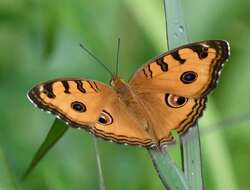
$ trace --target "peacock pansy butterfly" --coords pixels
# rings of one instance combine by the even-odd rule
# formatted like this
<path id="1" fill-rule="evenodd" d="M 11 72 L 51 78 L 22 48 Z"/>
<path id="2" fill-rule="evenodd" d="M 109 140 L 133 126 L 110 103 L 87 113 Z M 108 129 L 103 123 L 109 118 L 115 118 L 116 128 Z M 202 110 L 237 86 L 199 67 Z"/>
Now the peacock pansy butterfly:
<path id="1" fill-rule="evenodd" d="M 35 105 L 43 110 L 50 112 L 67 123 L 70 127 L 85 129 L 93 134 L 106 140 L 110 140 L 117 143 L 133 145 L 140 145 L 148 148 L 154 146 L 160 147 L 174 140 L 170 130 L 174 129 L 181 135 L 194 125 L 204 110 L 208 93 L 216 87 L 223 64 L 229 56 L 229 45 L 226 41 L 218 40 L 209 40 L 185 45 L 165 53 L 151 60 L 140 68 L 131 78 L 128 83 L 117 76 L 113 75 L 110 86 L 97 81 L 77 78 L 73 79 L 58 79 L 44 82 L 33 87 L 28 93 L 28 97 Z"/>

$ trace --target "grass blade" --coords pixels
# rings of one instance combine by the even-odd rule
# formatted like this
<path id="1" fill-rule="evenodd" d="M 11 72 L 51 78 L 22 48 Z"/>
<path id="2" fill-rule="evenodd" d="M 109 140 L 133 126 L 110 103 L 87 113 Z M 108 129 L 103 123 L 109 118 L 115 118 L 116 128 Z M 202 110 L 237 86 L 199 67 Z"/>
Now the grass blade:
<path id="1" fill-rule="evenodd" d="M 197 125 L 196 124 L 193 128 L 189 129 L 188 133 L 187 133 L 182 137 L 181 138 L 181 150 L 183 162 L 182 163 L 184 171 L 184 173 L 191 189 L 198 190 L 204 189 L 202 170 L 201 155 L 200 140 L 199 129 Z"/>
<path id="2" fill-rule="evenodd" d="M 189 190 L 187 182 L 182 172 L 177 166 L 166 150 L 160 151 L 157 149 L 149 149 L 149 153 L 151 157 L 158 174 L 164 186 L 172 190 Z M 184 32 L 184 23 L 182 23 L 181 9 L 178 9 L 180 5 L 180 1 L 164 0 L 164 8 L 166 24 L 167 43 L 169 50 L 177 46 L 182 43 L 186 40 L 186 36 Z"/>
<path id="3" fill-rule="evenodd" d="M 157 149 L 150 149 L 148 150 L 152 160 L 155 168 L 162 182 L 166 189 L 167 188 L 173 190 L 187 190 L 189 189 L 186 181 L 182 172 L 177 166 L 174 161 L 170 156 L 166 149 L 160 151 Z"/>
<path id="4" fill-rule="evenodd" d="M 189 184 L 189 187 L 194 190 L 198 190 L 203 189 L 203 182 L 201 166 L 201 152 L 200 143 L 199 130 L 197 125 L 190 129 L 187 134 L 181 137 L 181 147 L 184 173 Z M 169 49 L 172 49 L 181 45 L 188 43 L 188 41 L 184 19 L 182 13 L 181 1 L 179 0 L 171 1 L 173 0 L 164 0 L 165 9 L 167 26 L 167 34 Z"/>
<path id="5" fill-rule="evenodd" d="M 24 180 L 29 174 L 30 174 L 40 161 L 48 152 L 56 143 L 64 134 L 67 130 L 69 128 L 65 123 L 58 119 L 55 119 L 55 120 L 46 138 L 42 144 L 33 158 L 26 171 L 23 177 Z"/>
<path id="6" fill-rule="evenodd" d="M 96 158 L 98 170 L 99 178 L 99 189 L 101 190 L 105 190 L 106 188 L 105 189 L 105 184 L 102 170 L 101 161 L 99 151 L 96 137 L 93 135 L 92 137 L 93 139 L 95 151 Z"/>
<path id="7" fill-rule="evenodd" d="M 173 49 L 188 42 L 186 33 L 186 29 L 184 20 L 182 15 L 181 2 L 180 0 L 164 0 L 164 5 L 166 21 L 166 28 L 167 34 L 166 32 L 167 38 L 168 48 L 171 49 Z"/>
<path id="8" fill-rule="evenodd" d="M 196 126 L 191 130 L 187 134 L 181 138 L 182 147 L 181 145 L 184 172 L 190 188 L 193 189 L 203 189 L 203 184 L 201 166 L 201 155 L 199 135 L 198 127 Z M 164 0 L 164 4 L 166 20 L 166 25 L 168 44 L 169 49 L 172 49 L 181 45 L 187 43 L 187 36 L 185 30 L 185 26 L 181 10 L 181 4 L 180 0 L 173 1 L 169 0 Z M 151 156 L 154 162 L 154 164 L 163 183 L 170 187 L 172 189 L 182 189 L 187 188 L 186 182 L 183 178 L 182 174 L 171 160 L 167 152 L 163 155 L 157 151 L 150 151 Z M 165 169 L 170 166 L 170 167 L 166 172 Z M 166 175 L 169 171 L 171 174 Z M 183 187 L 178 186 L 182 185 Z"/>

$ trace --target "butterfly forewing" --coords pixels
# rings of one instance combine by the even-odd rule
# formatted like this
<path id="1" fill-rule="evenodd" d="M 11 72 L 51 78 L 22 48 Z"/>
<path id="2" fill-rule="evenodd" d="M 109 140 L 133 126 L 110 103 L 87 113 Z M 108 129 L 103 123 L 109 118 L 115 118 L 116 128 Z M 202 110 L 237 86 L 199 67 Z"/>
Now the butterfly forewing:
<path id="1" fill-rule="evenodd" d="M 51 112 L 64 120 L 70 124 L 74 126 L 78 126 L 95 123 L 99 116 L 102 110 L 102 107 L 105 102 L 103 99 L 108 93 L 112 93 L 112 90 L 108 88 L 103 84 L 99 83 L 98 84 L 94 81 L 82 80 L 74 80 L 70 79 L 60 80 L 61 79 L 44 82 L 38 85 L 33 88 L 29 91 L 28 95 L 32 102 L 40 108 L 46 111 Z M 95 101 L 92 99 L 95 98 Z"/>
<path id="2" fill-rule="evenodd" d="M 219 77 L 219 74 L 224 62 L 225 62 L 229 55 L 229 46 L 227 42 L 219 40 L 213 40 L 209 41 L 204 41 L 186 45 L 165 53 L 158 57 L 150 61 L 135 73 L 129 82 L 129 84 L 139 91 L 148 92 L 167 92 L 182 96 L 197 98 L 206 95 L 214 88 Z"/>

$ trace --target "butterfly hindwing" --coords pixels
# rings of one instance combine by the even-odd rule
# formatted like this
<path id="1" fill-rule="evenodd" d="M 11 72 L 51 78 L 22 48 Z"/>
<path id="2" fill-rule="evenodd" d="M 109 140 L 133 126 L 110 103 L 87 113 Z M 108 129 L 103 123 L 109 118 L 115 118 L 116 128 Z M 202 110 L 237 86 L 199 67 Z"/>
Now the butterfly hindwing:
<path id="1" fill-rule="evenodd" d="M 142 101 L 146 109 L 150 114 L 150 120 L 152 121 L 152 125 L 157 136 L 160 146 L 162 146 L 167 143 L 171 143 L 173 139 L 171 132 L 174 128 L 180 135 L 186 133 L 187 129 L 191 127 L 196 123 L 197 119 L 201 116 L 204 109 L 205 109 L 206 97 L 198 98 L 197 99 L 191 98 L 187 98 L 166 93 L 165 94 L 159 93 L 139 93 L 138 96 Z"/>
<path id="2" fill-rule="evenodd" d="M 147 147 L 151 146 L 153 143 L 152 139 L 148 133 L 143 129 L 137 121 L 133 114 L 131 114 L 124 103 L 117 98 L 114 98 L 110 103 L 105 105 L 103 109 L 102 117 L 107 117 L 108 123 L 103 125 L 99 122 L 95 127 L 95 134 L 97 134 L 100 136 L 113 141 L 119 143 L 134 145 L 139 145 Z"/>
<path id="3" fill-rule="evenodd" d="M 185 45 L 176 49 L 170 51 L 150 61 L 136 72 L 128 83 L 135 88 L 134 89 L 145 92 L 169 92 L 169 93 L 187 97 L 197 98 L 206 95 L 214 88 L 219 77 L 219 74 L 224 62 L 225 62 L 229 55 L 229 46 L 227 42 L 220 40 L 211 40 L 209 41 L 204 41 Z"/>
<path id="4" fill-rule="evenodd" d="M 74 127 L 86 129 L 95 135 L 103 138 L 107 140 L 114 141 L 118 143 L 125 143 L 133 145 L 137 145 L 148 146 L 152 144 L 152 142 L 148 134 L 140 128 L 131 115 L 124 109 L 124 105 L 117 97 L 114 91 L 108 86 L 102 83 L 92 80 L 70 79 L 59 79 L 57 80 L 48 81 L 37 85 L 30 90 L 28 94 L 29 99 L 38 107 L 57 116 L 71 126 Z"/>

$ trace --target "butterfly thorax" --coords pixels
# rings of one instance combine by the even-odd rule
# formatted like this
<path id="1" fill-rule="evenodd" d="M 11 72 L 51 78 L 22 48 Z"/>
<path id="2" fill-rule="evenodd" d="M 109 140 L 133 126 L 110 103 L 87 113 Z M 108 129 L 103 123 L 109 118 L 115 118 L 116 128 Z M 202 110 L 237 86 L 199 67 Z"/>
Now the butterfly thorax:
<path id="1" fill-rule="evenodd" d="M 117 76 L 113 76 L 112 78 L 111 85 L 112 87 L 119 96 L 120 97 L 127 97 L 132 95 L 131 90 L 129 88 L 128 84 Z"/>
<path id="2" fill-rule="evenodd" d="M 143 105 L 139 99 L 136 94 L 132 89 L 129 84 L 124 81 L 118 77 L 116 76 L 112 78 L 111 85 L 116 93 L 119 99 L 126 107 L 126 109 L 131 115 L 139 124 L 144 130 L 148 132 L 151 137 L 155 139 L 155 134 L 153 130 L 152 129 L 151 123 L 152 123 L 149 119 Z"/>
<path id="3" fill-rule="evenodd" d="M 144 111 L 140 104 L 139 103 L 135 93 L 132 90 L 128 83 L 127 83 L 118 77 L 116 76 L 112 78 L 111 85 L 116 93 L 120 101 L 128 108 L 129 112 L 134 114 L 136 120 L 141 121 L 145 121 L 146 119 L 144 113 L 143 113 Z M 147 128 L 147 126 L 143 126 L 146 128 Z"/>

